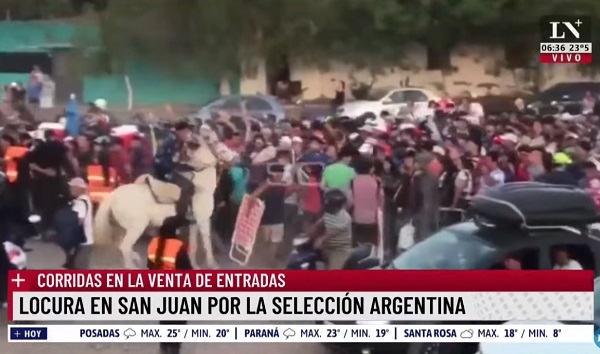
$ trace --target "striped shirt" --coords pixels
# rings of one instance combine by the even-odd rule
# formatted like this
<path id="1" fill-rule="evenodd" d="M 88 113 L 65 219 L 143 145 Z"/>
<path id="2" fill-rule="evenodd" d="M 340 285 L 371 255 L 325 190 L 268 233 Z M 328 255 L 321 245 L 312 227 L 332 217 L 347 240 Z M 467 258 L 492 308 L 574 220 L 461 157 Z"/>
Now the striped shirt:
<path id="1" fill-rule="evenodd" d="M 333 235 L 326 240 L 325 239 L 323 246 L 328 249 L 350 249 L 352 242 L 352 220 L 350 214 L 344 209 L 335 214 L 324 213 L 323 218 L 326 233 Z"/>

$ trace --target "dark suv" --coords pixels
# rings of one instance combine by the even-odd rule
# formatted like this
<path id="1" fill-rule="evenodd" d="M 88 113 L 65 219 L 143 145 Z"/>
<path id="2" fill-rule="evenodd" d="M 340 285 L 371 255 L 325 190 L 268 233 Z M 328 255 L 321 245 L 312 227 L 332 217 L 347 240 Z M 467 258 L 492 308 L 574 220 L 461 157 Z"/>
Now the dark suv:
<path id="1" fill-rule="evenodd" d="M 590 197 L 573 188 L 535 183 L 513 183 L 491 190 L 489 194 L 474 201 L 473 206 L 475 218 L 471 221 L 454 225 L 443 229 L 403 253 L 385 268 L 394 270 L 504 270 L 504 258 L 509 255 L 520 254 L 522 270 L 553 270 L 553 251 L 566 249 L 572 258 L 580 263 L 583 269 L 598 272 L 600 268 L 600 230 L 589 226 L 600 220 Z M 356 352 L 424 354 L 445 354 L 476 353 L 477 343 L 337 343 L 331 346 L 334 352 Z M 326 324 L 348 324 L 330 322 Z"/>
<path id="2" fill-rule="evenodd" d="M 549 88 L 534 95 L 528 100 L 528 107 L 537 110 L 538 112 L 542 112 L 550 108 L 551 106 L 556 105 L 563 107 L 572 107 L 574 110 L 576 106 L 580 106 L 586 92 L 590 92 L 597 97 L 600 96 L 600 83 L 596 82 L 572 82 L 568 83 L 559 83 L 554 85 Z"/>

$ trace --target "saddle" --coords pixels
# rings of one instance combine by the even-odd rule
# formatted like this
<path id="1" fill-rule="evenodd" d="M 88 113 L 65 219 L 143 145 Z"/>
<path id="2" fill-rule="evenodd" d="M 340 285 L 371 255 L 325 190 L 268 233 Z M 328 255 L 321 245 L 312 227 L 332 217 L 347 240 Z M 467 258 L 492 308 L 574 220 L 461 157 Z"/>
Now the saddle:
<path id="1" fill-rule="evenodd" d="M 144 184 L 148 186 L 154 197 L 159 204 L 173 204 L 177 202 L 180 198 L 181 190 L 177 185 L 159 180 L 150 175 L 146 174 L 141 176 L 136 179 L 135 184 Z"/>

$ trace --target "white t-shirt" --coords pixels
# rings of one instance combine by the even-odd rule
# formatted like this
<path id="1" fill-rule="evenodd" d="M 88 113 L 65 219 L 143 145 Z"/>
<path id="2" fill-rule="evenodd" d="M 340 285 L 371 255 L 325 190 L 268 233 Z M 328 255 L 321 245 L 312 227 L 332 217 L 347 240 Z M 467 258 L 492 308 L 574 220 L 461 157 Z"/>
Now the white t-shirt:
<path id="1" fill-rule="evenodd" d="M 78 215 L 79 220 L 83 222 L 83 226 L 86 239 L 86 241 L 82 244 L 86 245 L 90 245 L 94 243 L 93 235 L 92 216 L 93 207 L 90 199 L 88 195 L 85 194 L 78 197 L 72 201 L 72 210 L 76 212 Z"/>
<path id="2" fill-rule="evenodd" d="M 492 171 L 491 170 L 490 177 L 497 183 L 494 185 L 499 185 L 504 183 L 505 181 L 505 173 L 500 169 L 496 169 Z"/>
<path id="3" fill-rule="evenodd" d="M 473 183 L 472 176 L 469 171 L 462 169 L 457 175 L 455 181 L 455 187 L 464 187 L 464 193 L 468 196 L 470 196 L 473 190 Z"/>
<path id="4" fill-rule="evenodd" d="M 290 163 L 284 167 L 283 177 L 282 178 L 282 182 L 288 184 L 293 184 L 294 180 L 293 171 L 293 167 Z M 285 204 L 289 204 L 296 205 L 298 204 L 298 197 L 296 193 L 290 193 L 285 199 Z"/>
<path id="5" fill-rule="evenodd" d="M 556 264 L 553 269 L 556 270 L 583 270 L 582 266 L 581 265 L 578 261 L 572 259 L 570 260 L 569 260 L 567 264 L 563 266 Z"/>

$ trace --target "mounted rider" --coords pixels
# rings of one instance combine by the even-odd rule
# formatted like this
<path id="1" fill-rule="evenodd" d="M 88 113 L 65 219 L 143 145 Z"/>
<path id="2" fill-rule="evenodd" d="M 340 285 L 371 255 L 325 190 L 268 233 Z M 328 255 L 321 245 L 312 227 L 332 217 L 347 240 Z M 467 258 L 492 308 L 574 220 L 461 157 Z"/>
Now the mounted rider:
<path id="1" fill-rule="evenodd" d="M 185 177 L 182 173 L 195 171 L 193 167 L 186 163 L 187 154 L 186 149 L 193 149 L 198 147 L 197 143 L 192 140 L 194 127 L 186 121 L 182 121 L 175 124 L 174 129 L 165 139 L 159 148 L 155 156 L 154 163 L 154 175 L 157 179 L 177 185 L 181 190 L 179 199 L 175 205 L 177 218 L 183 223 L 187 222 L 186 215 L 191 205 L 194 192 L 194 186 L 191 180 Z"/>

